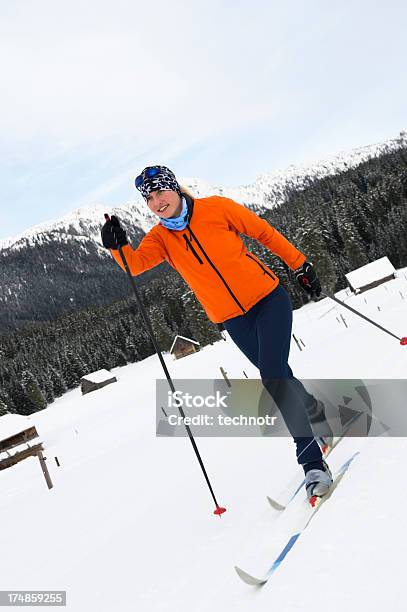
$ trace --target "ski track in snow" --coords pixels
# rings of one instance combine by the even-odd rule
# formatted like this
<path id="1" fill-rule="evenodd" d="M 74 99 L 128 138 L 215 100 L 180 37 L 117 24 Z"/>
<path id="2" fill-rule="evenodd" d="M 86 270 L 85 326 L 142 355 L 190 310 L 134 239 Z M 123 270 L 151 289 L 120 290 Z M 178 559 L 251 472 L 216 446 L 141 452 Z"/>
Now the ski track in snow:
<path id="1" fill-rule="evenodd" d="M 276 557 L 273 552 L 283 537 L 285 520 L 268 506 L 266 494 L 277 495 L 298 470 L 292 441 L 280 438 L 200 438 L 196 440 L 219 501 L 228 511 L 221 519 L 212 515 L 213 505 L 188 438 L 156 438 L 155 433 L 155 379 L 163 377 L 156 355 L 143 361 L 113 370 L 119 382 L 82 397 L 79 388 L 68 393 L 41 412 L 20 420 L 23 427 L 35 424 L 43 439 L 54 488 L 48 492 L 37 459 L 31 458 L 0 473 L 0 509 L 3 527 L 0 533 L 0 565 L 1 589 L 67 589 L 67 610 L 76 612 L 219 611 L 280 610 L 310 612 L 320 605 L 332 612 L 347 610 L 405 610 L 403 576 L 407 549 L 406 530 L 407 491 L 404 480 L 407 440 L 402 438 L 346 439 L 335 450 L 329 460 L 334 469 L 357 449 L 361 453 L 341 483 L 268 584 L 261 589 L 252 589 L 237 579 L 233 565 L 266 571 Z M 301 353 L 293 342 L 289 361 L 299 378 L 406 378 L 407 348 L 326 298 L 294 312 L 294 332 L 307 346 Z M 228 338 L 178 362 L 165 355 L 172 378 L 221 378 L 219 367 L 224 366 L 230 378 L 257 377 L 258 373 Z M 356 297 L 341 291 L 337 296 L 399 335 L 406 335 L 407 298 L 406 270 L 400 270 L 396 279 Z M 9 434 L 7 418 L 0 418 L 0 438 Z M 350 327 L 337 322 L 340 311 Z M 62 467 L 58 468 L 53 457 L 57 456 Z"/>

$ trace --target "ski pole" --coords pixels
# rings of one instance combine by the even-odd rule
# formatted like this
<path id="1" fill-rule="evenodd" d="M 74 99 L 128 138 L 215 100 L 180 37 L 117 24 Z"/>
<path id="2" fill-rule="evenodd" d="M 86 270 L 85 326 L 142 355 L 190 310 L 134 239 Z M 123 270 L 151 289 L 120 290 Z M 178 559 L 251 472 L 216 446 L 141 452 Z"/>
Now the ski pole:
<path id="1" fill-rule="evenodd" d="M 363 319 L 377 327 L 381 330 L 395 338 L 400 341 L 400 345 L 407 345 L 407 337 L 399 337 L 390 331 L 361 313 L 345 303 L 335 297 L 334 295 L 326 293 L 322 293 L 321 295 L 329 298 L 346 308 Z"/>
<path id="2" fill-rule="evenodd" d="M 121 259 L 126 271 L 136 299 L 141 314 L 149 335 L 159 359 L 172 393 L 175 393 L 175 387 L 172 380 L 155 337 L 149 316 L 145 308 L 136 285 L 134 278 L 131 273 L 125 256 L 120 246 L 118 249 Z M 220 516 L 226 511 L 226 508 L 219 506 L 203 462 L 192 433 L 189 426 L 185 424 L 185 413 L 179 404 L 178 409 L 183 420 L 184 425 L 202 471 L 216 507 L 213 513 Z M 110 221 L 110 217 L 106 212 L 104 216 L 107 221 Z"/>

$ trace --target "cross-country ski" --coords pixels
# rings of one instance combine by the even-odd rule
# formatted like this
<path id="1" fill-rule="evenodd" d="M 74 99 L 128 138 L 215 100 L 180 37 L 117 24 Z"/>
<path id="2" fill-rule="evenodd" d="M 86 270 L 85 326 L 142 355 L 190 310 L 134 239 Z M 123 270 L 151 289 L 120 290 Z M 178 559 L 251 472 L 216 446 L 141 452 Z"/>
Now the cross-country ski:
<path id="1" fill-rule="evenodd" d="M 342 435 L 334 437 L 332 445 L 326 445 L 323 454 L 326 459 L 329 455 L 335 448 L 351 430 L 353 425 L 361 418 L 362 414 L 357 412 L 344 426 Z M 296 487 L 293 491 L 285 505 L 282 503 L 267 495 L 267 499 L 271 507 L 275 510 L 280 512 L 285 510 L 287 506 L 296 496 L 302 489 L 306 479 L 302 479 L 300 483 Z M 323 446 L 321 443 L 321 449 Z"/>
<path id="2" fill-rule="evenodd" d="M 301 535 L 310 523 L 313 518 L 328 499 L 330 499 L 335 490 L 348 470 L 351 464 L 360 452 L 356 452 L 342 465 L 336 474 L 329 491 L 326 495 L 317 499 L 313 499 L 311 504 L 307 501 L 308 507 L 304 504 L 304 523 L 302 527 L 290 536 L 286 544 L 263 577 L 259 578 L 251 575 L 239 567 L 235 566 L 236 573 L 247 584 L 253 586 L 261 586 L 267 583 L 271 577 L 280 566 Z"/>

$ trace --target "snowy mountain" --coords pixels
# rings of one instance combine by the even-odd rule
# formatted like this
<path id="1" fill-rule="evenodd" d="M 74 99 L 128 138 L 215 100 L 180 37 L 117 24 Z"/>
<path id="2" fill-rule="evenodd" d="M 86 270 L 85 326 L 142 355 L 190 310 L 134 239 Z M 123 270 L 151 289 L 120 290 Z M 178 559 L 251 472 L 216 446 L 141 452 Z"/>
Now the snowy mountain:
<path id="1" fill-rule="evenodd" d="M 127 279 L 117 273 L 116 265 L 101 244 L 100 230 L 104 220 L 105 206 L 95 205 L 90 207 L 76 210 L 55 221 L 38 225 L 18 236 L 0 241 L 0 334 L 21 327 L 27 322 L 53 319 L 61 314 L 92 306 L 104 305 L 129 294 Z M 333 156 L 316 163 L 300 166 L 292 166 L 283 171 L 276 171 L 260 175 L 254 184 L 232 188 L 210 185 L 198 179 L 180 179 L 197 197 L 213 194 L 221 194 L 232 198 L 257 211 L 268 209 L 282 203 L 293 190 L 300 190 L 318 179 L 337 174 L 355 167 L 362 162 L 398 148 L 407 142 L 404 131 L 399 138 L 381 144 L 371 145 Z M 141 197 L 108 211 L 117 215 L 126 229 L 134 247 L 146 233 L 157 220 L 149 211 Z M 146 273 L 145 280 L 163 274 L 164 265 Z"/>
<path id="2" fill-rule="evenodd" d="M 47 463 L 55 487 L 48 491 L 37 458 L 28 459 L 0 473 L 0 510 L 5 526 L 0 535 L 2 589 L 55 589 L 67 591 L 67 609 L 73 612 L 152 611 L 213 612 L 224 610 L 267 612 L 271 610 L 312 612 L 322 604 L 332 612 L 347 610 L 404 612 L 405 608 L 403 578 L 407 548 L 406 529 L 407 492 L 404 486 L 407 443 L 404 438 L 349 438 L 340 443 L 328 459 L 334 472 L 354 451 L 360 453 L 348 473 L 266 586 L 256 590 L 242 583 L 233 569 L 235 563 L 253 571 L 264 571 L 273 561 L 279 546 L 294 526 L 268 506 L 266 495 L 277 496 L 300 477 L 292 442 L 284 438 L 200 438 L 196 440 L 220 503 L 228 507 L 221 519 L 212 515 L 213 505 L 188 439 L 155 437 L 155 379 L 163 377 L 159 361 L 155 356 L 113 371 L 119 382 L 81 397 L 79 389 L 69 392 L 45 410 L 11 423 L 9 416 L 0 418 L 0 439 L 34 424 L 45 444 Z M 307 345 L 303 352 L 293 345 L 289 362 L 298 378 L 404 379 L 407 365 L 406 347 L 326 298 L 294 312 L 294 333 Z M 173 379 L 219 378 L 222 365 L 231 379 L 241 378 L 243 369 L 253 379 L 259 374 L 228 338 L 178 361 L 164 356 Z M 349 297 L 344 290 L 338 297 L 399 335 L 405 333 L 406 270 L 398 272 L 398 278 L 358 296 Z M 341 313 L 346 318 L 347 328 L 340 320 Z"/>
<path id="3" fill-rule="evenodd" d="M 124 275 L 117 275 L 116 265 L 101 243 L 100 233 L 105 208 L 95 206 L 87 209 L 76 211 L 54 222 L 34 227 L 23 234 L 4 242 L 0 254 L 0 333 L 21 327 L 27 322 L 53 319 L 62 313 L 68 313 L 93 305 L 103 305 L 128 295 L 128 284 Z M 134 203 L 123 208 L 114 209 L 135 245 L 141 240 L 148 228 L 148 215 Z M 160 274 L 157 270 L 147 273 L 147 278 Z"/>
<path id="4" fill-rule="evenodd" d="M 52 242 L 66 243 L 74 239 L 79 245 L 86 244 L 90 239 L 100 249 L 100 253 L 106 255 L 106 251 L 101 244 L 100 229 L 104 221 L 104 213 L 109 212 L 104 205 L 94 205 L 89 207 L 73 211 L 57 220 L 34 226 L 21 234 L 17 236 L 0 241 L 0 251 L 9 252 L 32 246 L 38 246 Z M 118 215 L 124 225 L 137 228 L 145 234 L 155 222 L 154 217 L 142 201 L 137 201 L 112 209 L 112 213 Z"/>
<path id="5" fill-rule="evenodd" d="M 254 184 L 244 186 L 227 188 L 209 184 L 197 179 L 185 179 L 184 183 L 198 197 L 203 197 L 213 194 L 217 194 L 229 197 L 254 209 L 271 208 L 285 201 L 288 191 L 303 188 L 311 181 L 336 174 L 357 166 L 362 162 L 398 148 L 407 143 L 407 130 L 402 130 L 398 138 L 381 143 L 369 145 L 333 155 L 328 156 L 322 160 L 307 164 L 293 165 L 281 170 L 277 170 L 259 175 Z"/>
<path id="6" fill-rule="evenodd" d="M 197 178 L 181 178 L 180 182 L 191 190 L 196 197 L 204 197 L 217 194 L 226 196 L 255 209 L 270 208 L 283 202 L 289 189 L 302 189 L 312 180 L 335 174 L 356 166 L 366 160 L 407 143 L 406 131 L 402 131 L 399 138 L 377 144 L 369 145 L 326 157 L 325 159 L 308 164 L 290 166 L 283 170 L 277 170 L 259 175 L 254 184 L 235 187 L 226 187 L 210 184 Z M 57 220 L 37 225 L 17 236 L 0 240 L 0 252 L 20 249 L 26 247 L 57 241 L 63 243 L 73 239 L 80 244 L 90 239 L 100 247 L 100 228 L 104 221 L 106 206 L 94 205 L 76 210 Z M 156 217 L 151 213 L 139 195 L 136 200 L 111 209 L 111 213 L 117 215 L 126 226 L 138 228 L 145 233 L 156 223 Z M 107 254 L 102 246 L 100 254 Z"/>

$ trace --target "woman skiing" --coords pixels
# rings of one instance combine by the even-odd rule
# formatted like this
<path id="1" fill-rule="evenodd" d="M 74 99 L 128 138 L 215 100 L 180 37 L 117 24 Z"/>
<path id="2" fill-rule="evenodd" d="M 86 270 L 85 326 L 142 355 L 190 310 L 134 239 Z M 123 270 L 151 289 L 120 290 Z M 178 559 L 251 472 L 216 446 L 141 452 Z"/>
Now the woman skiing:
<path id="1" fill-rule="evenodd" d="M 321 293 L 320 283 L 312 266 L 301 253 L 274 228 L 250 210 L 228 198 L 217 196 L 195 199 L 181 190 L 174 174 L 167 167 L 158 165 L 145 168 L 135 181 L 136 188 L 140 191 L 151 211 L 159 217 L 159 222 L 147 233 L 136 250 L 131 248 L 117 218 L 113 216 L 102 227 L 102 244 L 110 250 L 117 263 L 124 269 L 118 248 L 122 248 L 132 275 L 137 275 L 165 261 L 178 271 L 195 294 L 212 322 L 223 324 L 233 341 L 252 363 L 259 368 L 263 383 L 278 407 L 295 442 L 298 463 L 303 466 L 308 496 L 322 496 L 330 489 L 332 478 L 311 428 L 309 414 L 316 409 L 317 401 L 294 376 L 288 362 L 291 337 L 292 307 L 289 297 L 274 273 L 246 248 L 239 234 L 244 234 L 256 239 L 278 256 L 293 270 L 300 285 L 313 296 Z"/>

